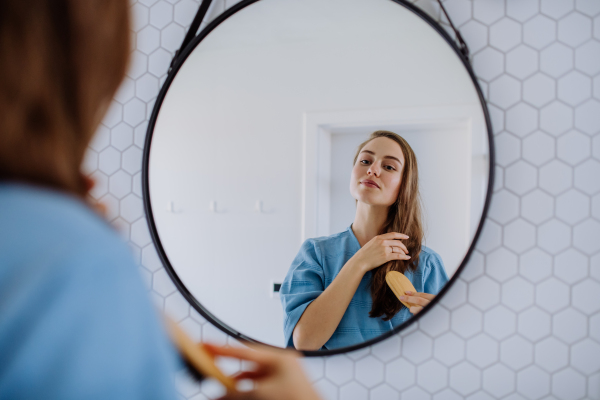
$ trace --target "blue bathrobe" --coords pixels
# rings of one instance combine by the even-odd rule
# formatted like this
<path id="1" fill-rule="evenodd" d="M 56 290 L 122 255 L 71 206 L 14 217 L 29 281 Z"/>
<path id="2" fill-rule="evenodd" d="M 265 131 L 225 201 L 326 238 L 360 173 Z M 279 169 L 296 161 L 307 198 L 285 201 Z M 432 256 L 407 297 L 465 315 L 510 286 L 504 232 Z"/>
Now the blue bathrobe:
<path id="1" fill-rule="evenodd" d="M 286 347 L 294 347 L 292 333 L 298 321 L 308 305 L 328 287 L 349 259 L 361 248 L 350 226 L 345 231 L 329 236 L 310 239 L 305 241 L 293 262 L 280 289 L 280 297 L 284 312 L 284 334 Z M 390 321 L 384 321 L 383 317 L 369 318 L 372 302 L 369 285 L 374 272 L 369 271 L 364 276 L 337 328 L 329 340 L 324 345 L 324 349 L 333 349 L 358 344 L 390 331 L 411 317 L 409 310 L 404 306 Z M 411 281 L 418 292 L 437 294 L 448 280 L 441 257 L 431 249 L 422 246 L 418 269 L 413 272 L 407 271 L 405 274 Z"/>

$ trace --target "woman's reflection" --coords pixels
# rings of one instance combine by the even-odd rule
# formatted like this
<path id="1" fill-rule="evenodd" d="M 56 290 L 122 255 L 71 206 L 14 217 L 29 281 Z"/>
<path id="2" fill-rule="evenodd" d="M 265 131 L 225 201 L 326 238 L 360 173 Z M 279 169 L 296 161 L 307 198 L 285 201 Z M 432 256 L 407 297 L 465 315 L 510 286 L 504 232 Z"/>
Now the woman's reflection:
<path id="1" fill-rule="evenodd" d="M 351 195 L 356 199 L 356 212 L 354 221 L 347 230 L 330 236 L 306 240 L 293 262 L 281 287 L 280 295 L 284 311 L 284 331 L 286 346 L 304 350 L 333 349 L 357 344 L 376 337 L 391 330 L 421 310 L 440 290 L 448 280 L 441 258 L 436 252 L 422 245 L 423 236 L 417 162 L 414 152 L 402 137 L 390 131 L 375 131 L 359 148 L 354 160 L 350 184 Z M 408 310 L 401 303 L 386 284 L 385 275 L 390 269 L 404 273 L 418 292 L 406 297 L 408 302 L 419 305 Z"/>

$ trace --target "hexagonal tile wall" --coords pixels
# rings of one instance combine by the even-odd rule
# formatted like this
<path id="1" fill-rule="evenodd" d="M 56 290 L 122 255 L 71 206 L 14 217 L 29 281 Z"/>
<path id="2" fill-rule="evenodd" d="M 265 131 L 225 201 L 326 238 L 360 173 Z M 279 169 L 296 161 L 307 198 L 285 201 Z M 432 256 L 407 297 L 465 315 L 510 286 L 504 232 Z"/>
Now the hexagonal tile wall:
<path id="1" fill-rule="evenodd" d="M 598 398 L 600 382 L 600 2 L 596 0 L 444 0 L 449 13 L 470 47 L 472 64 L 488 102 L 497 154 L 495 195 L 479 242 L 461 277 L 435 309 L 411 329 L 364 350 L 345 355 L 307 360 L 302 363 L 324 399 L 367 398 L 375 399 L 422 398 L 444 399 L 477 398 Z M 129 71 L 87 153 L 81 169 L 97 182 L 90 195 L 107 206 L 106 217 L 127 239 L 156 305 L 173 317 L 195 339 L 224 344 L 237 343 L 210 324 L 184 301 L 162 266 L 149 235 L 141 203 L 141 157 L 149 115 L 172 58 L 199 5 L 199 0 L 132 0 L 134 47 Z M 214 383 L 198 385 L 183 375 L 176 380 L 181 398 L 206 399 L 222 394 Z M 238 0 L 214 0 L 205 23 L 234 4 Z M 439 21 L 441 13 L 434 0 L 410 0 Z M 221 365 L 228 373 L 240 370 L 239 362 Z M 440 22 L 448 29 L 445 17 Z"/>

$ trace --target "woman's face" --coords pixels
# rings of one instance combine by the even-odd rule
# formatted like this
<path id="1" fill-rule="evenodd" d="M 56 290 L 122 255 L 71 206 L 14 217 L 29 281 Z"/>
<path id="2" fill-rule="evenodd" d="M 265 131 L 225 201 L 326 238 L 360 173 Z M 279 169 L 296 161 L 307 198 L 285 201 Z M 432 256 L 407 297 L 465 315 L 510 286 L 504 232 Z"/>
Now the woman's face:
<path id="1" fill-rule="evenodd" d="M 352 170 L 350 188 L 351 195 L 357 200 L 366 204 L 377 206 L 389 206 L 395 203 L 398 196 L 401 182 L 402 171 L 405 161 L 402 151 L 398 143 L 391 139 L 382 137 L 371 140 L 363 147 Z"/>

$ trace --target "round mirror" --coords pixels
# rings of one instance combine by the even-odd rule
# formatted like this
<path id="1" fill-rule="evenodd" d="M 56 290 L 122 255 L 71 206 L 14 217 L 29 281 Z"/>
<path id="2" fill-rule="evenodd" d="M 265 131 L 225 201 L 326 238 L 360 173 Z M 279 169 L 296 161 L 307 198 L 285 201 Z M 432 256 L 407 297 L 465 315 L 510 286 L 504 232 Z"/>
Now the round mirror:
<path id="1" fill-rule="evenodd" d="M 152 235 L 166 269 L 188 301 L 213 324 L 237 338 L 282 347 L 294 346 L 311 354 L 332 354 L 369 345 L 403 329 L 433 306 L 454 280 L 471 252 L 485 216 L 492 183 L 492 149 L 488 112 L 471 68 L 444 30 L 416 7 L 399 0 L 248 0 L 237 4 L 208 26 L 181 54 L 162 87 L 151 118 L 144 155 L 144 201 Z M 420 294 L 401 302 L 384 280 L 388 269 L 400 271 Z M 388 232 L 413 233 L 409 239 Z"/>

